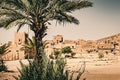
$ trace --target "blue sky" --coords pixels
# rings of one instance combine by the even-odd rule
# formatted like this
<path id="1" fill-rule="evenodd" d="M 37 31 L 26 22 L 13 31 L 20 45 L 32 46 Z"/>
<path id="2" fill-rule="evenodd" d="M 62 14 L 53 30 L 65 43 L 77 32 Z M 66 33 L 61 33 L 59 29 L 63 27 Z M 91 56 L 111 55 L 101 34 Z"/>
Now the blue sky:
<path id="1" fill-rule="evenodd" d="M 80 24 L 78 25 L 70 24 L 68 23 L 63 26 L 63 25 L 56 24 L 53 20 L 52 25 L 50 25 L 47 32 L 49 34 L 44 38 L 47 39 L 53 39 L 54 36 L 58 34 L 59 34 L 63 35 L 64 39 L 70 39 L 74 40 L 81 39 L 92 40 L 96 40 L 102 38 L 119 33 L 120 33 L 120 0 L 89 0 L 93 2 L 93 7 L 81 9 L 82 10 L 73 12 L 73 16 L 77 17 L 78 20 L 79 18 Z M 13 40 L 14 33 L 16 30 L 15 26 L 14 28 L 13 28 L 9 30 L 0 29 L 1 34 L 0 37 L 0 43 L 1 43 Z M 21 32 L 25 31 L 28 32 L 27 28 L 24 28 L 19 31 Z M 33 35 L 32 30 L 29 34 L 32 36 Z"/>

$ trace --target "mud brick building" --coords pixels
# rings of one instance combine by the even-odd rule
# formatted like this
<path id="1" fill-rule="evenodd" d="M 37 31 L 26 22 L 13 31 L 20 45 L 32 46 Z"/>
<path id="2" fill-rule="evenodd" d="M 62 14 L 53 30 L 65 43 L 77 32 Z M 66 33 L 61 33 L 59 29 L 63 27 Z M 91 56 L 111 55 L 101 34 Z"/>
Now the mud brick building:
<path id="1" fill-rule="evenodd" d="M 85 40 L 81 39 L 77 40 L 64 40 L 64 39 L 62 35 L 58 35 L 54 36 L 54 39 L 52 40 L 46 40 L 48 44 L 46 46 L 45 51 L 47 55 L 51 55 L 49 54 L 54 53 L 54 50 L 61 50 L 61 48 L 68 46 L 70 46 L 73 52 L 80 54 L 89 53 L 96 53 L 100 52 L 105 53 L 115 53 L 120 54 L 120 34 L 116 34 L 116 35 L 111 36 L 97 40 Z M 10 46 L 9 49 L 9 53 L 6 54 L 2 56 L 4 60 L 14 60 L 25 59 L 25 51 L 21 51 L 20 48 L 23 47 L 21 46 L 25 44 L 26 40 L 26 38 L 29 36 L 25 33 L 15 33 L 14 38 L 14 40 L 10 42 L 9 41 Z"/>

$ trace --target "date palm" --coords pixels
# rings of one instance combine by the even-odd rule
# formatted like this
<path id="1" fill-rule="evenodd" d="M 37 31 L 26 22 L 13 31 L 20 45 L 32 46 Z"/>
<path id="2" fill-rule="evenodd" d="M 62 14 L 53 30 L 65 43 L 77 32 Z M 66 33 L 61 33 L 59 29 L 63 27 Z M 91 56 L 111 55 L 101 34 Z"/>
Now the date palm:
<path id="1" fill-rule="evenodd" d="M 2 55 L 3 55 L 9 52 L 8 46 L 9 47 L 11 45 L 8 44 L 4 44 L 0 46 L 0 72 L 3 71 L 7 71 L 7 68 L 5 64 L 3 58 L 2 60 Z"/>
<path id="2" fill-rule="evenodd" d="M 33 35 L 32 39 L 28 37 L 27 39 L 26 37 L 26 41 L 24 45 L 22 45 L 21 50 L 26 52 L 26 57 L 31 58 L 33 58 L 35 56 L 36 50 L 36 46 L 35 37 Z M 43 43 L 42 44 L 43 48 L 45 48 L 48 43 L 46 40 L 41 42 Z"/>
<path id="3" fill-rule="evenodd" d="M 40 50 L 41 50 L 42 46 L 42 40 L 45 35 L 47 35 L 46 31 L 47 29 L 47 25 L 51 23 L 48 22 L 52 20 L 56 20 L 60 23 L 63 22 L 67 22 L 72 23 L 79 24 L 79 22 L 76 18 L 69 14 L 67 13 L 71 13 L 73 11 L 92 6 L 92 3 L 86 0 L 0 0 L 0 27 L 2 27 L 8 29 L 14 26 L 14 25 L 19 27 L 18 28 L 17 30 L 18 32 L 21 27 L 26 27 L 25 24 L 27 24 L 34 33 L 35 34 L 36 50 L 36 59 L 40 60 L 40 58 L 42 58 Z"/>
<path id="4" fill-rule="evenodd" d="M 0 46 L 0 61 L 2 56 L 2 55 L 9 52 L 8 47 L 10 46 L 8 44 L 4 44 Z"/>
<path id="5" fill-rule="evenodd" d="M 22 51 L 23 49 L 26 53 L 26 56 L 24 57 L 29 58 L 33 58 L 36 52 L 35 37 L 32 37 L 32 39 L 28 38 L 27 37 L 26 42 L 21 49 Z"/>

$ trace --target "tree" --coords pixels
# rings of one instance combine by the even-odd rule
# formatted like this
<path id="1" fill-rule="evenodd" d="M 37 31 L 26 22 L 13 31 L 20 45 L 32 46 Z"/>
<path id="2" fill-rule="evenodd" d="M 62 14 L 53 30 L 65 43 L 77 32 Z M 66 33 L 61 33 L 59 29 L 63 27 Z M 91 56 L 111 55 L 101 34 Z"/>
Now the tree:
<path id="1" fill-rule="evenodd" d="M 25 43 L 21 49 L 22 51 L 23 49 L 26 53 L 26 56 L 25 57 L 29 59 L 29 58 L 33 58 L 36 52 L 36 46 L 35 41 L 35 37 L 33 35 L 32 39 L 28 38 L 27 38 Z"/>
<path id="2" fill-rule="evenodd" d="M 9 45 L 5 44 L 4 44 L 0 46 L 0 72 L 3 71 L 7 71 L 7 67 L 6 67 L 4 62 L 2 58 L 2 55 L 8 52 L 9 50 L 8 49 Z"/>
<path id="3" fill-rule="evenodd" d="M 42 39 L 47 35 L 46 31 L 48 27 L 47 26 L 49 23 L 50 25 L 49 21 L 54 20 L 56 20 L 61 23 L 62 22 L 67 22 L 72 23 L 79 24 L 79 22 L 76 18 L 69 14 L 67 13 L 71 13 L 73 11 L 92 6 L 92 3 L 86 0 L 53 0 L 3 0 L 1 1 L 0 2 L 0 27 L 2 27 L 8 29 L 12 27 L 13 27 L 13 25 L 19 26 L 18 27 L 17 31 L 19 31 L 19 29 L 25 25 L 25 24 L 29 26 L 32 31 L 33 31 L 35 35 L 36 49 L 36 60 L 37 58 L 39 62 L 42 57 L 41 54 L 42 43 Z"/>
<path id="4" fill-rule="evenodd" d="M 66 47 L 65 47 L 61 49 L 62 53 L 66 53 L 64 54 L 68 53 L 71 53 L 72 51 L 70 47 L 68 46 Z"/>
<path id="5" fill-rule="evenodd" d="M 24 57 L 29 58 L 33 58 L 35 56 L 36 50 L 36 46 L 35 37 L 33 36 L 31 40 L 29 37 L 27 38 L 26 39 L 24 46 L 23 44 L 21 50 L 24 50 L 26 54 L 26 56 Z M 47 40 L 43 41 L 42 40 L 42 45 L 44 49 L 48 43 L 45 41 Z"/>
<path id="6" fill-rule="evenodd" d="M 0 59 L 3 59 L 1 58 L 3 54 L 7 53 L 9 50 L 8 49 L 9 45 L 5 44 L 4 44 L 0 46 Z"/>

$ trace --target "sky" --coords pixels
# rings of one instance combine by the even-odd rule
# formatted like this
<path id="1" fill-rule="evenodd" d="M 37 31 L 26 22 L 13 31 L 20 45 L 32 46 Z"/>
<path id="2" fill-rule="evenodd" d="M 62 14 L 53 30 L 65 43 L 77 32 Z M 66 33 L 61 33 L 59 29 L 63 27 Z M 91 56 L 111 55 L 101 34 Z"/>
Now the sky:
<path id="1" fill-rule="evenodd" d="M 80 24 L 78 25 L 67 23 L 63 25 L 60 25 L 54 21 L 50 22 L 53 24 L 51 25 L 49 25 L 48 28 L 47 33 L 49 34 L 43 39 L 53 39 L 55 35 L 59 34 L 63 36 L 65 40 L 76 40 L 80 39 L 91 40 L 95 40 L 99 39 L 116 34 L 120 33 L 120 4 L 120 0 L 88 0 L 92 2 L 93 2 L 93 7 L 86 8 L 73 12 L 73 16 L 77 18 L 80 22 Z M 0 43 L 5 43 L 9 41 L 12 41 L 14 37 L 14 34 L 16 31 L 17 30 L 16 27 L 10 28 L 12 29 L 6 30 L 1 28 L 0 31 Z M 28 27 L 25 27 L 21 29 L 20 32 L 28 32 Z M 33 36 L 33 32 L 31 31 L 29 31 L 29 35 L 32 36 Z"/>

